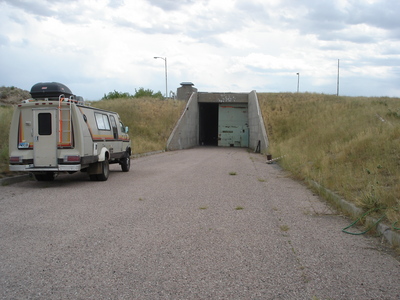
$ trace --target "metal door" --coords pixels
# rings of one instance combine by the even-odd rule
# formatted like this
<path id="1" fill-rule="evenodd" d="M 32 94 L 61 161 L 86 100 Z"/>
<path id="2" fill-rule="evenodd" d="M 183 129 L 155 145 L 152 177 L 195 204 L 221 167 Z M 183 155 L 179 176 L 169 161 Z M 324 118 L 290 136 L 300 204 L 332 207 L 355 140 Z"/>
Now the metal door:
<path id="1" fill-rule="evenodd" d="M 33 128 L 34 148 L 33 147 L 34 155 L 34 167 L 53 167 L 57 166 L 57 121 L 57 109 L 33 109 L 33 116 L 34 124 Z"/>
<path id="2" fill-rule="evenodd" d="M 248 116 L 248 108 L 247 104 L 220 104 L 219 107 L 218 134 L 218 146 L 237 147 L 248 147 L 249 141 Z"/>

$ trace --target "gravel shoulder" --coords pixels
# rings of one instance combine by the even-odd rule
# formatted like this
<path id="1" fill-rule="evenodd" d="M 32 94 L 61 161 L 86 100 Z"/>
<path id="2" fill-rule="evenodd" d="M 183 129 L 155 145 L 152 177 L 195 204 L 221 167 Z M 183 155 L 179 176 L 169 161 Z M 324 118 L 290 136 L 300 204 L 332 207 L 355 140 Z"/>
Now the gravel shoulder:
<path id="1" fill-rule="evenodd" d="M 237 148 L 198 147 L 194 149 L 169 152 L 133 159 L 129 173 L 121 172 L 119 166 L 113 165 L 109 180 L 105 182 L 90 182 L 86 174 L 61 175 L 52 183 L 28 181 L 0 187 L 0 298 L 5 299 L 400 299 L 400 264 L 374 237 L 346 235 L 340 231 L 351 222 L 339 214 L 304 186 L 293 180 L 275 164 L 265 164 L 265 157 Z"/>

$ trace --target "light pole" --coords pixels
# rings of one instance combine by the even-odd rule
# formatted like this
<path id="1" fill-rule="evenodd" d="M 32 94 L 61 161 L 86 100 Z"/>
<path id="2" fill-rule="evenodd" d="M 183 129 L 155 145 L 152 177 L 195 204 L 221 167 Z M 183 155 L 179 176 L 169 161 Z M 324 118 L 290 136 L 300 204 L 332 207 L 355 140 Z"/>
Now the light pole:
<path id="1" fill-rule="evenodd" d="M 339 60 L 338 58 L 338 63 L 337 78 L 337 96 L 339 96 Z"/>
<path id="2" fill-rule="evenodd" d="M 297 93 L 299 93 L 299 83 L 300 73 L 298 73 L 300 72 L 296 73 L 298 77 L 297 89 Z"/>
<path id="3" fill-rule="evenodd" d="M 168 91 L 167 84 L 167 57 L 163 58 L 164 57 L 154 57 L 154 59 L 159 59 L 157 58 L 164 60 L 165 64 L 165 84 L 166 88 L 165 93 L 165 98 L 169 97 L 168 96 L 168 94 L 167 89 Z"/>

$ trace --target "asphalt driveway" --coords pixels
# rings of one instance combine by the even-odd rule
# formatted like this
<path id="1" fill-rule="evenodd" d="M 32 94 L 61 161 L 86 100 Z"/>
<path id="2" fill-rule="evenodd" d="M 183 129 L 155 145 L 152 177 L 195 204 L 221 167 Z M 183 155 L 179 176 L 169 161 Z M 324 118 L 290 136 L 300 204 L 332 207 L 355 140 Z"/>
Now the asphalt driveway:
<path id="1" fill-rule="evenodd" d="M 113 165 L 107 182 L 90 182 L 86 174 L 61 175 L 50 183 L 29 181 L 0 187 L 0 298 L 5 299 L 400 299 L 400 266 L 398 260 L 381 246 L 378 238 L 347 235 L 340 231 L 351 222 L 334 211 L 303 185 L 293 180 L 276 165 L 265 164 L 265 157 L 237 148 L 200 147 L 194 149 L 162 153 L 133 160 L 129 174 L 121 172 L 119 166 Z"/>

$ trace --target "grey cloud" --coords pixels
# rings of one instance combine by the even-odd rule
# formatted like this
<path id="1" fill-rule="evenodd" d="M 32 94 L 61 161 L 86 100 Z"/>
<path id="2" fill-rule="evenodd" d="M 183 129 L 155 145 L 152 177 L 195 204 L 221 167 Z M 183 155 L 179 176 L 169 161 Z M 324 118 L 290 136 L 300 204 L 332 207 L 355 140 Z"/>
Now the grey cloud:
<path id="1" fill-rule="evenodd" d="M 260 19 L 264 22 L 270 18 L 270 12 L 268 12 L 260 3 L 256 3 L 240 0 L 242 1 L 237 1 L 236 6 L 236 8 L 240 11 L 237 15 L 239 19 L 244 20 L 242 19 L 247 20 L 249 19 L 254 21 L 258 19 Z"/>
<path id="2" fill-rule="evenodd" d="M 124 5 L 124 0 L 109 0 L 109 2 L 108 6 L 112 8 L 118 8 Z"/>
<path id="3" fill-rule="evenodd" d="M 58 3 L 65 3 L 65 0 L 35 0 L 37 1 L 30 0 L 26 1 L 22 0 L 1 0 L 11 6 L 15 7 L 24 11 L 25 12 L 38 18 L 44 18 L 53 17 L 61 20 L 65 23 L 81 23 L 85 22 L 82 18 L 81 7 L 74 10 L 69 10 L 65 11 L 54 8 L 57 7 Z M 25 24 L 25 21 L 17 16 L 10 16 L 14 21 L 21 24 Z M 79 0 L 69 0 L 69 3 L 73 2 L 77 2 Z"/>
<path id="4" fill-rule="evenodd" d="M 182 0 L 178 1 L 174 0 L 146 0 L 152 5 L 158 7 L 166 11 L 170 11 L 179 10 L 183 7 L 185 6 L 189 6 L 197 1 L 195 0 Z"/>
<path id="5" fill-rule="evenodd" d="M 382 0 L 381 2 L 369 4 L 364 2 L 358 1 L 351 7 L 351 11 L 348 12 L 348 22 L 351 24 L 366 24 L 380 28 L 389 30 L 394 29 L 400 29 L 400 19 L 398 15 L 400 8 L 400 2 L 396 1 L 388 0 Z"/>
<path id="6" fill-rule="evenodd" d="M 400 38 L 400 18 L 396 15 L 400 10 L 400 2 L 388 0 L 383 0 L 377 3 L 370 4 L 364 1 L 359 0 L 351 1 L 345 9 L 339 7 L 337 2 L 333 1 L 313 1 L 313 0 L 298 2 L 287 0 L 282 3 L 281 10 L 286 8 L 298 13 L 295 18 L 289 18 L 281 15 L 280 20 L 286 27 L 298 29 L 303 34 L 314 34 L 320 39 L 325 41 L 334 40 L 350 41 L 354 43 L 371 43 L 375 42 L 375 38 L 367 35 L 362 35 L 346 33 L 343 31 L 353 25 L 365 24 L 372 27 L 387 30 L 387 37 Z"/>
<path id="7" fill-rule="evenodd" d="M 360 44 L 365 44 L 374 43 L 377 41 L 376 38 L 366 34 L 361 34 L 351 33 L 339 31 L 330 31 L 326 31 L 320 32 L 318 36 L 320 40 L 327 41 L 335 41 L 350 42 Z"/>
<path id="8" fill-rule="evenodd" d="M 0 46 L 8 46 L 10 42 L 9 38 L 7 36 L 0 34 Z"/>
<path id="9" fill-rule="evenodd" d="M 30 14 L 43 17 L 49 17 L 53 15 L 54 15 L 55 11 L 50 8 L 51 5 L 48 4 L 47 1 L 33 1 L 13 0 L 5 0 L 1 1 L 4 2 L 11 6 L 13 6 L 23 10 L 24 11 Z"/>
<path id="10" fill-rule="evenodd" d="M 163 24 L 154 22 L 151 27 L 146 26 L 146 27 L 142 26 L 142 25 L 129 20 L 118 18 L 112 18 L 112 23 L 116 25 L 118 27 L 123 27 L 138 31 L 147 34 L 151 35 L 154 34 L 176 34 L 182 31 L 181 30 L 177 25 L 176 25 L 172 23 L 167 24 Z M 164 26 L 167 25 L 169 26 Z"/>
<path id="11" fill-rule="evenodd" d="M 397 66 L 398 69 L 400 65 L 400 58 L 396 57 L 369 57 L 368 60 L 368 64 L 370 64 L 380 66 L 385 66 L 390 67 Z"/>

